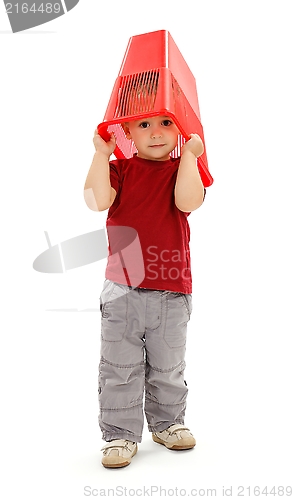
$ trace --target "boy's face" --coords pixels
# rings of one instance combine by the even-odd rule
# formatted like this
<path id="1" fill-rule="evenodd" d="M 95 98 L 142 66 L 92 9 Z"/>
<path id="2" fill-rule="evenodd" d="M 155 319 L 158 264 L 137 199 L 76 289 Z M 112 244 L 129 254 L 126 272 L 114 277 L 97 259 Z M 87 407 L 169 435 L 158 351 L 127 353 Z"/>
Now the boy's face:
<path id="1" fill-rule="evenodd" d="M 170 157 L 170 152 L 172 152 L 178 143 L 178 136 L 180 132 L 170 117 L 164 116 L 157 116 L 140 120 L 131 121 L 123 125 L 124 130 L 127 138 L 132 139 L 138 151 L 137 156 L 141 158 L 158 161 L 168 160 Z"/>

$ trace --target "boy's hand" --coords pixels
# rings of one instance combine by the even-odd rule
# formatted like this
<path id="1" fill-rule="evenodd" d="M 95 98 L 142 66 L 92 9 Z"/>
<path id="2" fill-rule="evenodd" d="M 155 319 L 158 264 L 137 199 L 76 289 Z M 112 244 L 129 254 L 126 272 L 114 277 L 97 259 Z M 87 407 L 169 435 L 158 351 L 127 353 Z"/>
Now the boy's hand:
<path id="1" fill-rule="evenodd" d="M 188 151 L 192 152 L 195 156 L 196 157 L 198 157 L 202 155 L 204 151 L 204 146 L 202 141 L 199 135 L 195 134 L 190 134 L 189 136 L 190 138 L 183 146 L 181 150 L 181 154 L 182 154 Z"/>
<path id="2" fill-rule="evenodd" d="M 109 158 L 114 151 L 116 146 L 116 141 L 115 136 L 113 132 L 112 131 L 111 136 L 108 142 L 104 141 L 100 135 L 98 134 L 97 129 L 95 129 L 93 141 L 96 151 L 101 153 L 105 155 Z"/>

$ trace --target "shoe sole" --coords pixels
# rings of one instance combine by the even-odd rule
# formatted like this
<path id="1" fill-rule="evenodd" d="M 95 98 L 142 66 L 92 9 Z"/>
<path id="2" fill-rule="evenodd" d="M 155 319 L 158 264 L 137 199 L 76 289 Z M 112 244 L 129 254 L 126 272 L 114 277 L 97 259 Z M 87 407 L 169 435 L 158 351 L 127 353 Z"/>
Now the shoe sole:
<path id="1" fill-rule="evenodd" d="M 102 465 L 106 468 L 120 468 L 128 466 L 131 462 L 131 460 L 133 457 L 137 452 L 137 448 L 136 448 L 131 456 L 129 461 L 126 460 L 125 462 L 117 463 L 118 462 L 110 463 L 103 463 L 103 461 L 102 460 Z"/>
<path id="2" fill-rule="evenodd" d="M 178 444 L 169 445 L 164 441 L 157 437 L 156 435 L 152 434 L 152 437 L 153 441 L 159 444 L 163 445 L 167 448 L 173 450 L 184 450 L 191 449 L 195 447 L 196 443 L 188 445 L 176 445 Z"/>
<path id="3" fill-rule="evenodd" d="M 124 463 L 116 464 L 118 463 L 110 464 L 112 463 L 106 464 L 108 463 L 102 463 L 102 465 L 106 468 L 122 468 L 127 466 L 132 462 L 122 462 Z"/>

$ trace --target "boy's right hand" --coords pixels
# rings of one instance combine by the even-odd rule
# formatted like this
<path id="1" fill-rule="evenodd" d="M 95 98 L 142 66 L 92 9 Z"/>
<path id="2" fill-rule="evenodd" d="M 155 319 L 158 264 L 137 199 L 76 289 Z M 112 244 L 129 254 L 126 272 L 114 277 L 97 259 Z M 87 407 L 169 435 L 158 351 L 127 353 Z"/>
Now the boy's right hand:
<path id="1" fill-rule="evenodd" d="M 114 151 L 116 146 L 116 141 L 115 136 L 113 132 L 112 131 L 111 136 L 108 142 L 104 141 L 102 137 L 98 134 L 97 129 L 95 129 L 93 141 L 96 151 L 101 153 L 105 155 L 109 158 Z"/>

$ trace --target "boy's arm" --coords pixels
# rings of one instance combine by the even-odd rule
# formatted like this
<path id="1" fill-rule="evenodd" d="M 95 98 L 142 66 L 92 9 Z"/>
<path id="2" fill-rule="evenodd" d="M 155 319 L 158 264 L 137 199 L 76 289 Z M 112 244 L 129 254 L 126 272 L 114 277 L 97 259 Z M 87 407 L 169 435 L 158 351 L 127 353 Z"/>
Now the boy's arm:
<path id="1" fill-rule="evenodd" d="M 204 188 L 197 165 L 196 159 L 203 153 L 204 149 L 203 143 L 200 137 L 196 134 L 191 134 L 189 140 L 183 145 L 180 163 L 178 170 L 174 194 L 175 194 L 175 203 L 178 209 L 184 212 L 191 212 L 200 207 L 204 199 Z"/>
<path id="2" fill-rule="evenodd" d="M 87 176 L 84 188 L 84 198 L 86 203 L 89 208 L 95 211 L 102 211 L 108 209 L 112 204 L 116 196 L 116 190 L 110 185 L 109 163 L 109 159 L 115 148 L 115 138 L 113 134 L 108 142 L 106 142 L 97 134 L 97 130 L 95 130 L 93 141 L 96 149 L 92 163 Z"/>

